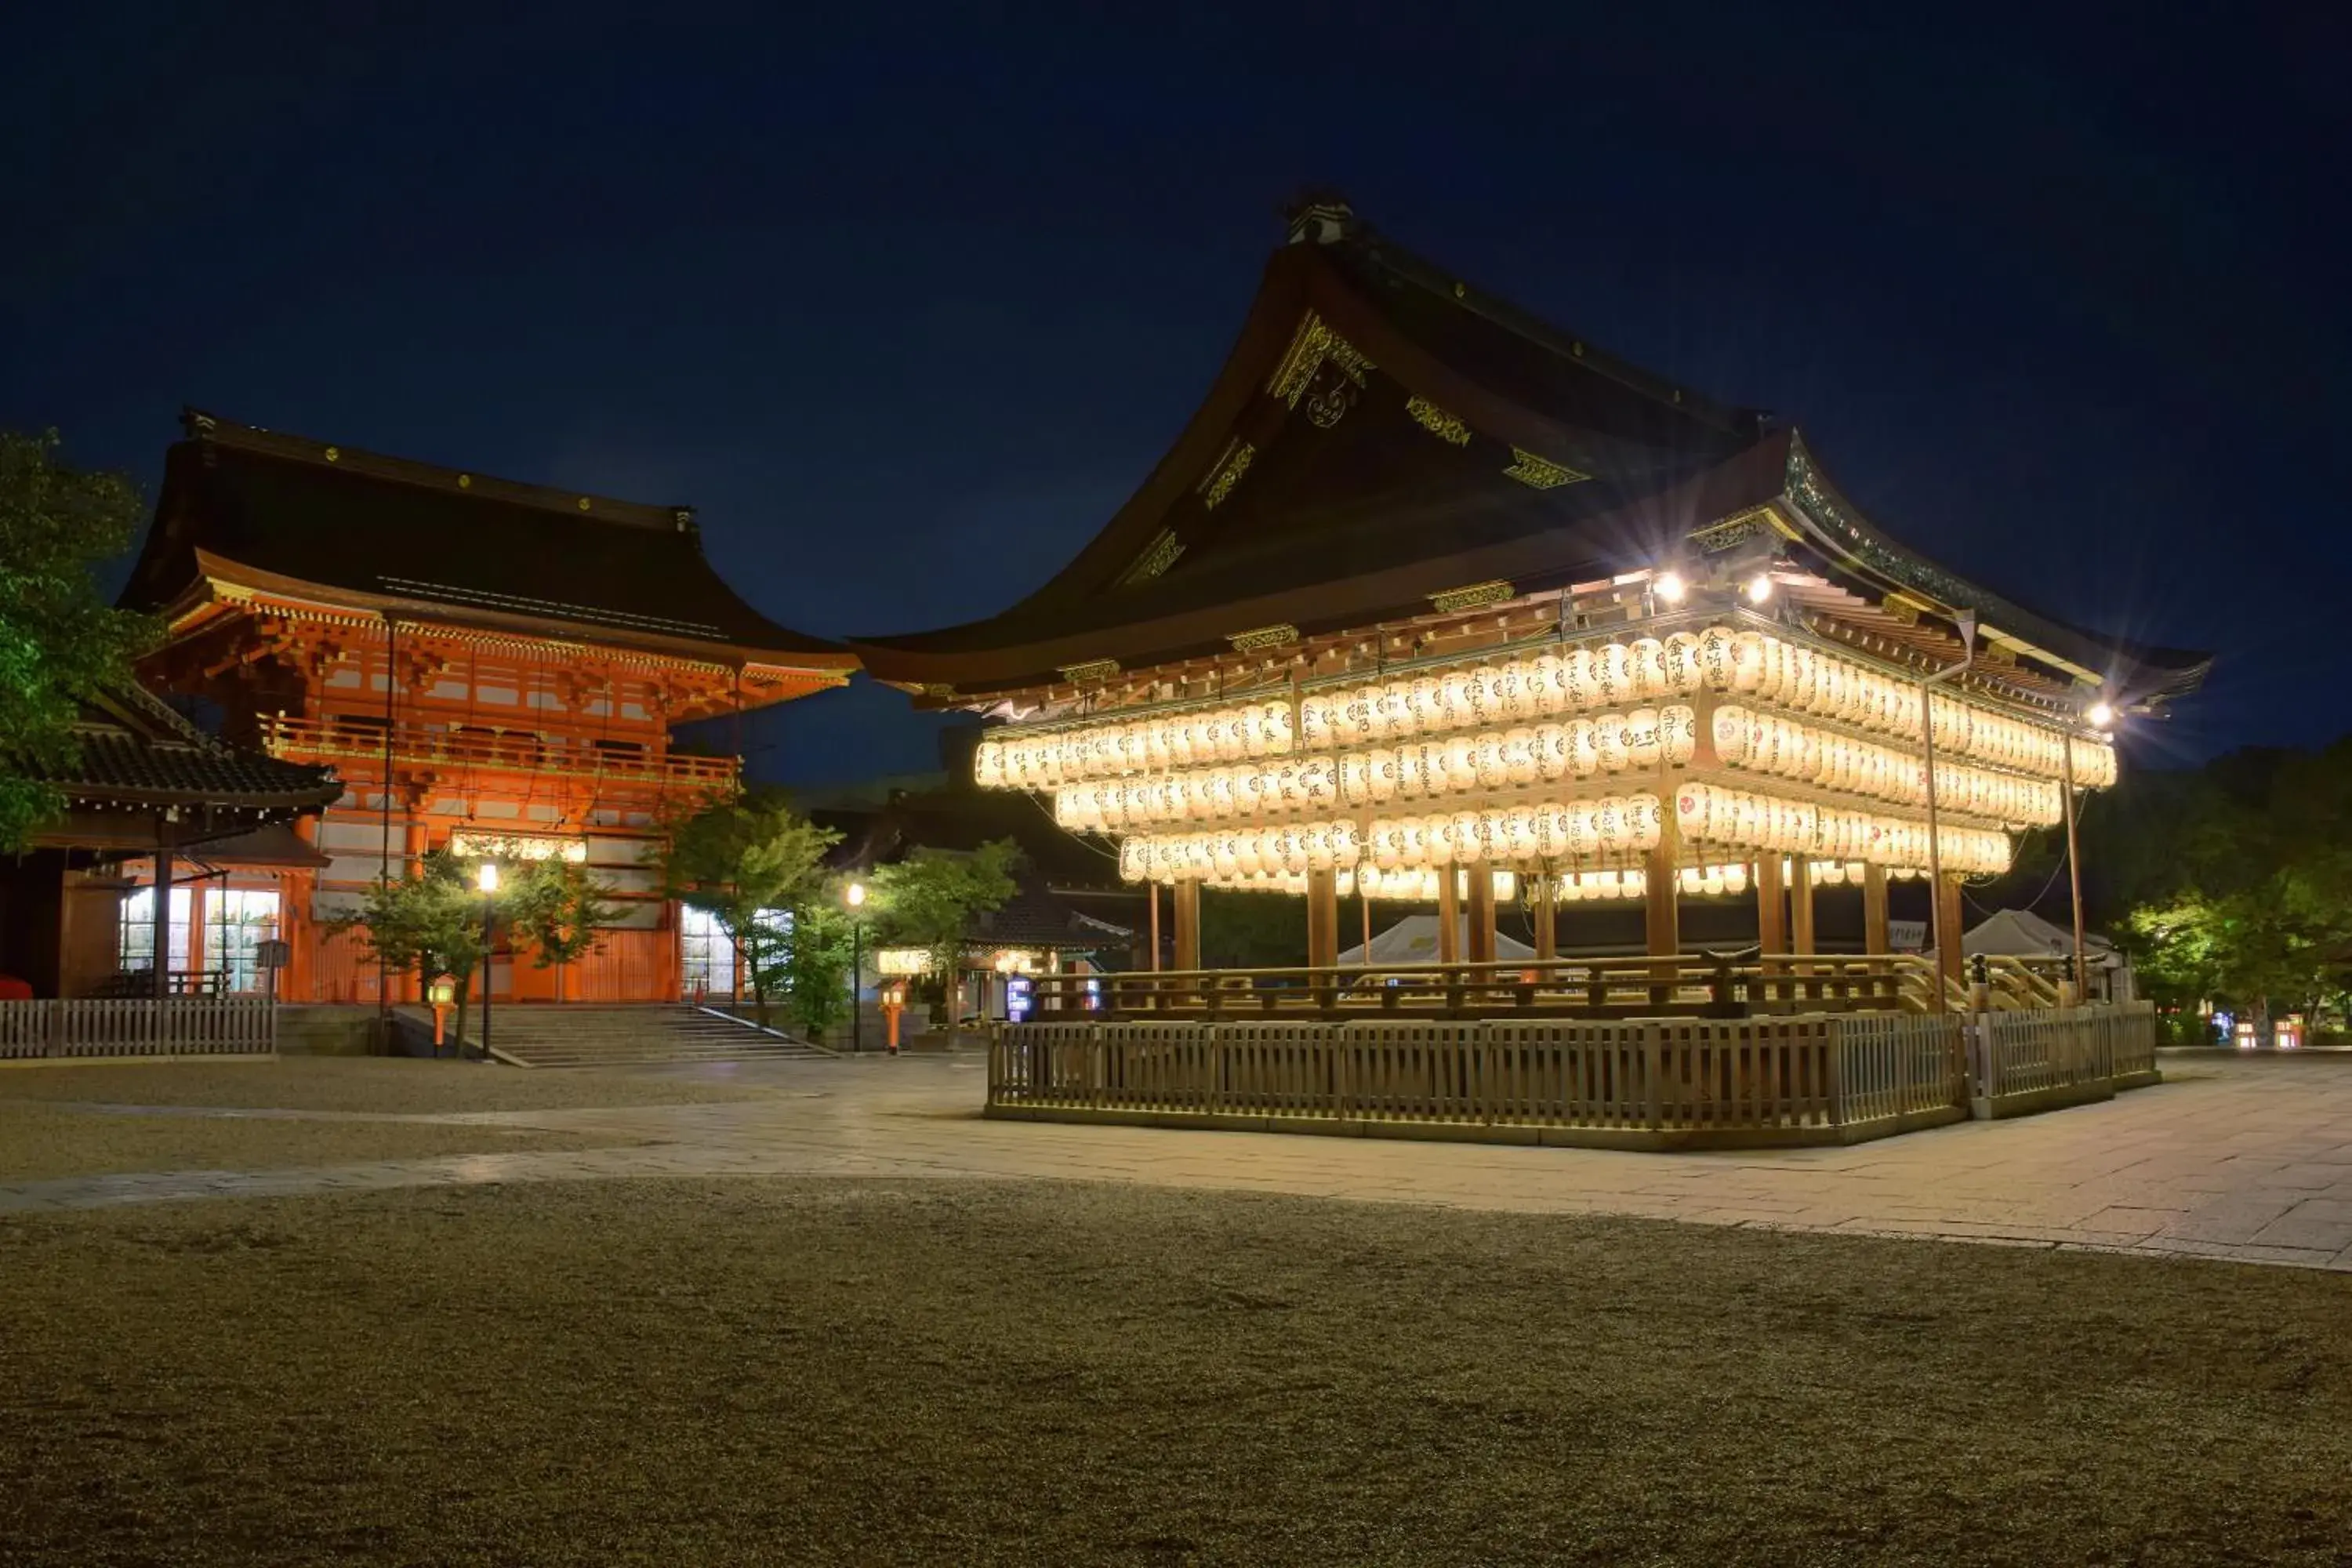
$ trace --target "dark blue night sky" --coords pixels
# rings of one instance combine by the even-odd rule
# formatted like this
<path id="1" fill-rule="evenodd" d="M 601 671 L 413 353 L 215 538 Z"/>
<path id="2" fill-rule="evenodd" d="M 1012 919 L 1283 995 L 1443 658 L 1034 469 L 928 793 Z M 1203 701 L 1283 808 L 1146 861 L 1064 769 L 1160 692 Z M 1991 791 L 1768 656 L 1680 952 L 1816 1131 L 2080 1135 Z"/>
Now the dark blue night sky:
<path id="1" fill-rule="evenodd" d="M 184 402 L 245 421 L 521 479 L 699 507 L 709 552 L 752 601 L 784 623 L 824 633 L 888 633 L 989 615 L 1045 577 L 1103 522 L 1172 439 L 1230 346 L 1293 188 L 1326 183 L 1408 247 L 1639 363 L 1797 422 L 1844 488 L 1886 529 L 1963 570 L 2091 625 L 2222 654 L 2209 691 L 2143 745 L 2148 761 L 2352 730 L 2352 685 L 2314 674 L 2352 609 L 2352 533 L 2343 521 L 2352 313 L 2345 304 L 2346 42 L 2298 6 L 2070 27 L 2062 10 L 1820 31 L 1764 5 L 1647 22 L 1539 11 L 1206 11 L 1161 26 L 1032 11 L 957 20 L 877 6 L 708 26 L 583 5 L 493 26 L 412 6 L 394 23 L 257 20 L 254 7 L 65 7 L 12 19 L 0 65 L 0 144 L 10 174 L 0 266 L 0 425 L 61 427 L 72 459 L 155 477 Z M 750 728 L 760 772 L 803 784 L 929 766 L 935 743 L 896 693 L 869 687 L 766 714 Z"/>

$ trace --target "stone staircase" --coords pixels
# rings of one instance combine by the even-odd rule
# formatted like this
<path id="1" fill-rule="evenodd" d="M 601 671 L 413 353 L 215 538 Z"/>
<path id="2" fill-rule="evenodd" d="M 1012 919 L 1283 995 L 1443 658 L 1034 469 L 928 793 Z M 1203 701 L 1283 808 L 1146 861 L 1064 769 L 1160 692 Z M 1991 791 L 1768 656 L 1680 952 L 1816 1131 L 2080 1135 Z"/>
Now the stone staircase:
<path id="1" fill-rule="evenodd" d="M 491 1029 L 492 1055 L 515 1065 L 535 1068 L 591 1067 L 719 1061 L 827 1059 L 832 1052 L 719 1012 L 687 1005 L 502 1005 L 494 1009 Z M 468 1014 L 468 1050 L 479 1043 L 478 1011 Z"/>

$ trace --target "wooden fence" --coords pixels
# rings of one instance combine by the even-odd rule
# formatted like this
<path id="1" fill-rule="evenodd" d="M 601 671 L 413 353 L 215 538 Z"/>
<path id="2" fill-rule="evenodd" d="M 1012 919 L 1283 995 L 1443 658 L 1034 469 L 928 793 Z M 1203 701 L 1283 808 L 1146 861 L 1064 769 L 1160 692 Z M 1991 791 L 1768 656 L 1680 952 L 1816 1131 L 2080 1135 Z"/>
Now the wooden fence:
<path id="1" fill-rule="evenodd" d="M 1970 1027 L 1974 1110 L 1981 1118 L 2005 1117 L 2111 1098 L 2116 1091 L 2156 1083 L 2154 1005 L 2141 1002 L 2032 1012 L 1992 1012 L 1979 1015 Z"/>
<path id="2" fill-rule="evenodd" d="M 243 1054 L 268 1054 L 276 1048 L 276 1005 L 269 997 L 191 997 L 163 999 L 78 999 L 0 1002 L 0 1059 Z"/>
<path id="3" fill-rule="evenodd" d="M 1849 1142 L 1966 1116 L 1959 1017 L 1885 1014 L 1867 1016 L 1821 1015 L 1740 1019 L 1268 1020 L 1225 1023 L 1183 1020 L 1021 1024 L 1005 1028 L 991 1050 L 988 1110 L 994 1116 L 1650 1148 Z"/>
<path id="4" fill-rule="evenodd" d="M 2093 1100 L 2157 1081 L 2153 1007 L 2135 1005 L 1976 1014 L 1828 1013 L 1738 1018 L 1375 1018 L 1334 1022 L 1304 1017 L 1040 1021 L 1006 1026 L 991 1047 L 987 1110 L 1002 1117 L 1645 1148 L 1727 1147 L 1850 1142 L 1963 1119 L 2012 1115 Z"/>

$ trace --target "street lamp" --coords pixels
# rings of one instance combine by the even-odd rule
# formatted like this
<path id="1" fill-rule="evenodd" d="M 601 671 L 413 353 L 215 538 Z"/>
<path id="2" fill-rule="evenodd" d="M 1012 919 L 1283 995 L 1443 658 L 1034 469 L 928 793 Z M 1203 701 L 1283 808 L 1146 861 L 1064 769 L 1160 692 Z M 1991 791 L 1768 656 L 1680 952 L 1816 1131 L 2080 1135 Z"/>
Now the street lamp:
<path id="1" fill-rule="evenodd" d="M 480 1060 L 487 1064 L 490 1059 L 492 993 L 494 988 L 492 963 L 492 931 L 496 894 L 499 887 L 499 870 L 496 861 L 486 859 L 478 866 L 477 880 L 484 900 L 482 950 L 483 991 L 482 994 Z"/>
<path id="2" fill-rule="evenodd" d="M 862 964 L 862 924 L 856 915 L 866 900 L 866 889 L 861 882 L 852 880 L 845 889 L 844 899 L 851 913 L 853 942 L 853 963 L 850 979 L 850 997 L 852 1015 L 853 1053 L 862 1051 L 862 1019 L 859 996 Z"/>

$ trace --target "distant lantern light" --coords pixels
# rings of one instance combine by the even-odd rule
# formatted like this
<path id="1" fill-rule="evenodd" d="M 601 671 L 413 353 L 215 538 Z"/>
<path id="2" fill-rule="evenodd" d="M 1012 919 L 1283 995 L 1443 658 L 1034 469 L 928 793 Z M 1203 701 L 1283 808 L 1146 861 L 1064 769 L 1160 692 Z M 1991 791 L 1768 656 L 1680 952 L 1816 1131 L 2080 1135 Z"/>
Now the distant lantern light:
<path id="1" fill-rule="evenodd" d="M 478 868 L 477 879 L 479 890 L 486 894 L 495 894 L 499 889 L 499 868 L 497 862 L 485 859 Z"/>
<path id="2" fill-rule="evenodd" d="M 1745 585 L 1744 594 L 1750 604 L 1761 605 L 1770 598 L 1774 590 L 1773 580 L 1768 573 L 1759 572 L 1749 578 Z"/>
<path id="3" fill-rule="evenodd" d="M 1654 580 L 1654 588 L 1656 597 L 1668 604 L 1680 604 L 1687 595 L 1687 584 L 1679 573 L 1669 570 L 1658 574 Z"/>
<path id="4" fill-rule="evenodd" d="M 2116 713 L 2111 704 L 2102 700 L 2094 702 L 2085 711 L 2084 717 L 2094 728 L 2104 730 L 2108 728 L 2115 722 Z"/>

